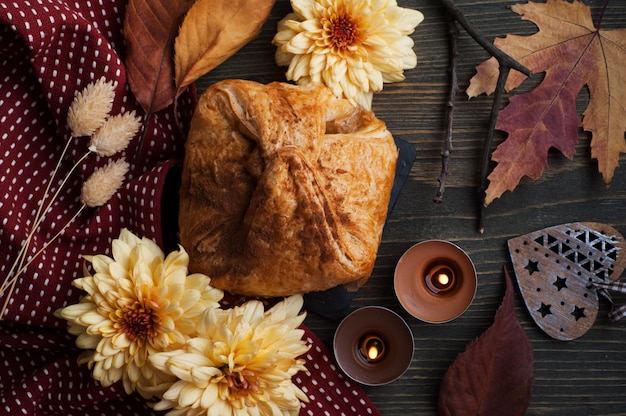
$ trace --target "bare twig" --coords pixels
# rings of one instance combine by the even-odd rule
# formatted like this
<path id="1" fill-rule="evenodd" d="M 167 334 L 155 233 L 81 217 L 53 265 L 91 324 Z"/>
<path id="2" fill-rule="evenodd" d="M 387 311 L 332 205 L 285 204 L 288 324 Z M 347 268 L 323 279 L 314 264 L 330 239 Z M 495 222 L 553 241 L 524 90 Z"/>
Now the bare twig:
<path id="1" fill-rule="evenodd" d="M 527 76 L 531 76 L 532 72 L 527 68 L 495 46 L 482 35 L 472 26 L 464 15 L 456 6 L 452 0 L 440 0 L 448 13 L 457 21 L 476 42 L 492 56 L 497 59 L 501 66 L 506 66 L 521 72 Z"/>
<path id="2" fill-rule="evenodd" d="M 450 41 L 450 62 L 449 66 L 450 86 L 449 94 L 446 109 L 446 129 L 445 138 L 441 154 L 442 158 L 442 167 L 439 178 L 439 188 L 433 200 L 436 203 L 441 203 L 445 189 L 445 183 L 448 171 L 450 156 L 453 150 L 452 136 L 455 100 L 456 94 L 458 90 L 457 71 L 458 49 L 458 36 L 459 32 L 453 16 L 448 15 L 448 33 Z"/>
<path id="3" fill-rule="evenodd" d="M 502 97 L 506 80 L 511 69 L 517 70 L 528 76 L 532 75 L 531 71 L 504 52 L 496 47 L 476 30 L 469 22 L 464 15 L 456 6 L 452 0 L 441 0 L 449 15 L 464 28 L 471 37 L 492 56 L 498 61 L 500 70 L 497 86 L 494 95 L 490 116 L 489 125 L 483 148 L 483 152 L 481 164 L 481 175 L 479 191 L 480 193 L 480 204 L 478 226 L 478 232 L 484 233 L 484 208 L 485 192 L 487 185 L 488 168 L 495 126 L 500 109 Z M 455 85 L 451 85 L 451 90 L 459 87 Z"/>
<path id="4" fill-rule="evenodd" d="M 484 233 L 485 207 L 485 192 L 487 188 L 487 179 L 489 171 L 489 162 L 496 122 L 499 114 L 502 98 L 504 94 L 504 87 L 510 71 L 509 66 L 501 66 L 492 104 L 488 128 L 483 147 L 483 152 L 481 161 L 480 182 L 479 192 L 480 196 L 480 203 L 478 223 L 478 232 Z"/>

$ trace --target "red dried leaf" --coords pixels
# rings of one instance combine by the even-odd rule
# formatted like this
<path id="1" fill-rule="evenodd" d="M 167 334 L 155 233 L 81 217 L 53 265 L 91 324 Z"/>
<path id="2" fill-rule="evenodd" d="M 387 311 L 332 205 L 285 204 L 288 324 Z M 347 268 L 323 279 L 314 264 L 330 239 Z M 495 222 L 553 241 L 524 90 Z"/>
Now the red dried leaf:
<path id="1" fill-rule="evenodd" d="M 459 355 L 444 376 L 439 395 L 439 414 L 443 416 L 450 415 L 479 415 L 483 416 L 524 415 L 530 401 L 534 377 L 532 345 L 515 314 L 513 285 L 510 277 L 505 268 L 506 290 L 502 303 L 495 316 L 494 323 L 478 338 L 469 344 L 464 352 Z"/>
<path id="2" fill-rule="evenodd" d="M 127 7 L 124 24 L 124 34 L 127 47 L 127 54 L 125 63 L 129 85 L 137 100 L 147 114 L 156 112 L 172 104 L 176 96 L 176 87 L 174 83 L 174 40 L 178 33 L 178 29 L 184 15 L 193 4 L 194 0 L 178 0 L 173 2 L 169 0 L 130 0 Z"/>

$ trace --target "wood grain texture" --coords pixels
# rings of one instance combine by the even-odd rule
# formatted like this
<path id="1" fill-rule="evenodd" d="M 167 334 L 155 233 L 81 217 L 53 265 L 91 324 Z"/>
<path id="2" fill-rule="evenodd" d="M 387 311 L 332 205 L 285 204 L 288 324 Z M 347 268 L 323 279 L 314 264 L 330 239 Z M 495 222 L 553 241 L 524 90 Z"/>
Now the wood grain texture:
<path id="1" fill-rule="evenodd" d="M 506 244 L 508 239 L 543 228 L 568 222 L 587 221 L 607 223 L 626 235 L 626 166 L 618 167 L 611 188 L 606 189 L 594 161 L 590 160 L 589 136 L 581 132 L 573 161 L 555 152 L 551 154 L 548 167 L 539 181 L 524 179 L 514 192 L 508 192 L 487 207 L 484 234 L 477 233 L 479 166 L 492 98 L 483 96 L 468 100 L 464 92 L 476 66 L 489 56 L 461 28 L 459 43 L 459 90 L 456 103 L 450 172 L 442 205 L 431 202 L 438 188 L 447 90 L 448 42 L 444 10 L 436 0 L 398 1 L 401 6 L 419 9 L 426 16 L 413 35 L 418 61 L 417 68 L 406 72 L 407 78 L 404 83 L 387 85 L 374 99 L 373 109 L 395 136 L 416 146 L 417 156 L 408 180 L 386 224 L 375 270 L 369 282 L 356 295 L 351 309 L 367 305 L 381 305 L 398 312 L 412 328 L 416 345 L 413 363 L 404 376 L 389 385 L 364 388 L 383 415 L 435 415 L 440 382 L 446 370 L 465 346 L 488 328 L 504 293 L 503 266 L 512 270 Z M 558 341 L 548 336 L 533 323 L 516 286 L 516 312 L 533 345 L 536 377 L 528 415 L 626 415 L 626 322 L 610 323 L 606 316 L 610 305 L 600 300 L 600 311 L 595 325 L 582 337 L 572 341 Z M 405 250 L 416 243 L 428 239 L 446 239 L 461 246 L 474 260 L 478 275 L 478 290 L 474 302 L 462 316 L 449 323 L 437 325 L 422 323 L 404 311 L 394 295 L 393 276 L 395 265 Z M 283 81 L 285 69 L 275 66 L 271 41 L 278 21 L 292 10 L 288 2 L 278 0 L 259 37 L 234 56 L 197 82 L 200 91 L 217 81 L 229 78 L 253 79 L 260 82 Z M 496 0 L 457 0 L 456 4 L 480 32 L 491 39 L 508 33 L 532 34 L 536 27 L 506 8 L 516 2 Z M 332 338 L 338 323 L 310 314 L 305 323 L 332 349 Z M 612 1 L 604 13 L 603 28 L 626 27 L 626 2 Z M 592 6 L 594 21 L 598 17 L 603 1 L 585 1 Z M 582 93 L 577 106 L 581 114 L 587 102 Z M 626 296 L 615 295 L 617 304 L 626 303 Z M 497 132 L 495 145 L 505 137 Z M 521 87 L 530 89 L 531 81 Z"/>

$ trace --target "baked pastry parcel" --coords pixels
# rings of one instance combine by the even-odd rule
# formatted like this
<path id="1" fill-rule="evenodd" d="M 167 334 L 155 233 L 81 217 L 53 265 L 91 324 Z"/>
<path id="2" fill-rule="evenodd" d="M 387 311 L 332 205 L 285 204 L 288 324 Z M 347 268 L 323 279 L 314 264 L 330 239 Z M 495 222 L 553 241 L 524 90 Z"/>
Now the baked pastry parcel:
<path id="1" fill-rule="evenodd" d="M 371 112 L 336 97 L 324 86 L 299 86 L 276 82 L 266 85 L 246 80 L 228 80 L 214 84 L 202 94 L 195 111 L 187 140 L 180 195 L 180 242 L 190 255 L 189 272 L 200 272 L 210 276 L 212 285 L 232 293 L 268 297 L 319 291 L 350 282 L 365 283 L 373 269 L 386 217 L 398 154 L 393 138 L 383 122 Z"/>

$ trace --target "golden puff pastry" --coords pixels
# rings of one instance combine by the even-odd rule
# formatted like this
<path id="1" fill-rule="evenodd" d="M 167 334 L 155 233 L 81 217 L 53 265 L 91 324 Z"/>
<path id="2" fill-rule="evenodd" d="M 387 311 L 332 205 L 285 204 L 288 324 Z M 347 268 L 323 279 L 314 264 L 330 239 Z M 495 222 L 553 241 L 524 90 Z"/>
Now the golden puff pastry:
<path id="1" fill-rule="evenodd" d="M 190 255 L 189 271 L 207 274 L 214 286 L 233 293 L 263 297 L 280 296 L 324 290 L 340 284 L 366 282 L 373 269 L 381 237 L 393 183 L 398 152 L 391 134 L 372 112 L 352 106 L 347 100 L 336 98 L 326 87 L 300 86 L 276 82 L 266 85 L 244 80 L 227 80 L 215 84 L 202 94 L 193 117 L 187 143 L 182 178 L 179 221 L 181 243 Z"/>

